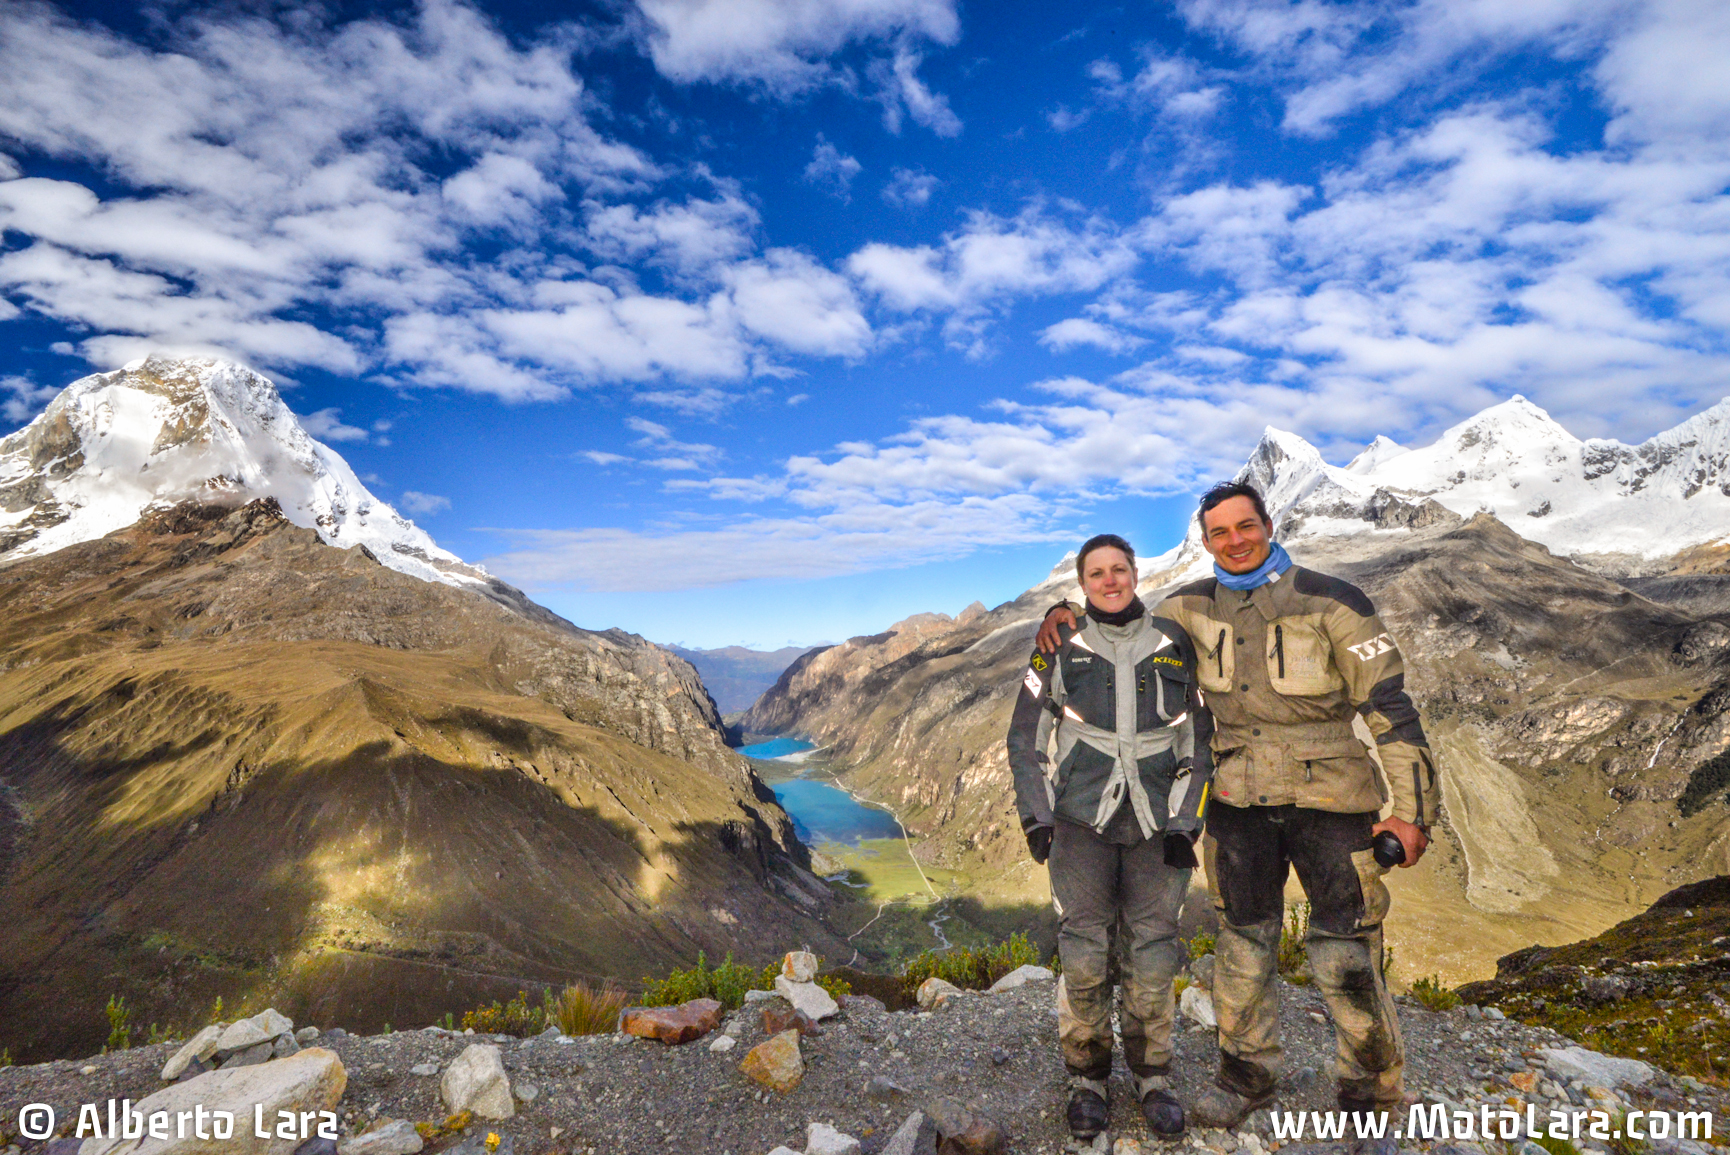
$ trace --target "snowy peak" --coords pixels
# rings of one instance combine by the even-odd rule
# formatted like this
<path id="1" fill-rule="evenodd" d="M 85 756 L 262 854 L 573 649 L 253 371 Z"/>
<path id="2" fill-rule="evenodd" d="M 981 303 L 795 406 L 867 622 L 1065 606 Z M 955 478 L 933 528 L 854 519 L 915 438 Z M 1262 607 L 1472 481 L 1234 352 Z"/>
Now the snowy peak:
<path id="1" fill-rule="evenodd" d="M 365 545 L 383 564 L 420 578 L 462 585 L 486 581 L 485 575 L 436 545 L 427 534 L 370 493 L 339 454 L 309 436 L 268 379 L 244 366 L 208 358 L 151 356 L 113 372 L 92 375 L 69 385 L 33 423 L 0 441 L 0 559 L 44 554 L 131 525 L 148 509 L 191 499 L 238 503 L 267 496 L 276 498 L 291 523 L 315 530 L 326 543 L 342 549 Z"/>
<path id="2" fill-rule="evenodd" d="M 1487 511 L 1555 552 L 1576 555 L 1621 555 L 1647 559 L 1667 558 L 1685 549 L 1730 539 L 1730 399 L 1637 446 L 1606 439 L 1580 440 L 1528 399 L 1516 396 L 1448 429 L 1432 445 L 1408 450 L 1380 436 L 1345 468 L 1328 465 L 1306 441 L 1294 434 L 1269 429 L 1238 476 L 1262 487 L 1277 528 L 1288 539 L 1405 531 L 1433 521 L 1436 507 L 1464 517 Z"/>

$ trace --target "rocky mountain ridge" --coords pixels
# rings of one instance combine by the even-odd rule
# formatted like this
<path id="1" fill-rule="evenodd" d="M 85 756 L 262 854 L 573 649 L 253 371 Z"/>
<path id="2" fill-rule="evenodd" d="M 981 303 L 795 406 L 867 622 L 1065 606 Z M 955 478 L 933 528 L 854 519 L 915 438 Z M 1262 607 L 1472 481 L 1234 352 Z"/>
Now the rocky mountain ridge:
<path id="1" fill-rule="evenodd" d="M 743 760 L 724 747 L 714 706 L 689 664 L 629 634 L 596 632 L 386 567 L 367 548 L 334 549 L 264 498 L 238 508 L 194 502 L 152 510 L 123 530 L 0 567 L 0 906 L 14 914 L 0 930 L 0 1041 L 19 1059 L 91 1045 L 105 1000 L 119 993 L 144 1016 L 192 1001 L 267 997 L 297 1017 L 334 1016 L 367 1028 L 508 995 L 520 985 L 601 976 L 629 978 L 709 953 L 758 957 L 763 942 L 794 932 L 833 955 L 843 949 L 819 918 L 834 898 L 805 868 L 789 819 Z"/>

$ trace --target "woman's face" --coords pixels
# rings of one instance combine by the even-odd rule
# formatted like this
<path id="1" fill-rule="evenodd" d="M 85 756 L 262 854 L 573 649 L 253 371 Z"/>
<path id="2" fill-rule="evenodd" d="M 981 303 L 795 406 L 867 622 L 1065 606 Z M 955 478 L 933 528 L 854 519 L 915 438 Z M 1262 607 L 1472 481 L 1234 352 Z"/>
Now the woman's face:
<path id="1" fill-rule="evenodd" d="M 1097 607 L 1108 612 L 1118 612 L 1125 608 L 1135 596 L 1136 574 L 1134 566 L 1121 550 L 1110 546 L 1100 546 L 1089 552 L 1083 562 L 1082 575 L 1082 586 L 1088 601 Z"/>

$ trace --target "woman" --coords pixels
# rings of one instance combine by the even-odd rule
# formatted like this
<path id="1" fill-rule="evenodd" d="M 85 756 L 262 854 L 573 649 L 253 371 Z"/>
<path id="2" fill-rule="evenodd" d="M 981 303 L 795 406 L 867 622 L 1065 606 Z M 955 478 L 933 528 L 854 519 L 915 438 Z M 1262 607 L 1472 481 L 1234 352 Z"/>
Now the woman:
<path id="1" fill-rule="evenodd" d="M 1087 608 L 1078 629 L 1064 632 L 1056 649 L 1032 654 L 1013 716 L 1007 744 L 1022 825 L 1034 861 L 1049 864 L 1064 975 L 1058 990 L 1060 1041 L 1071 1084 L 1065 1115 L 1074 1137 L 1089 1140 L 1109 1125 L 1108 1083 L 1112 1056 L 1110 930 L 1121 918 L 1125 949 L 1120 992 L 1120 1030 L 1141 1110 L 1154 1134 L 1168 1138 L 1184 1132 L 1183 1109 L 1169 1090 L 1174 977 L 1187 956 L 1177 933 L 1211 774 L 1211 722 L 1197 688 L 1195 653 L 1185 631 L 1175 622 L 1149 616 L 1137 595 L 1134 551 L 1123 538 L 1105 533 L 1087 540 L 1076 559 Z"/>

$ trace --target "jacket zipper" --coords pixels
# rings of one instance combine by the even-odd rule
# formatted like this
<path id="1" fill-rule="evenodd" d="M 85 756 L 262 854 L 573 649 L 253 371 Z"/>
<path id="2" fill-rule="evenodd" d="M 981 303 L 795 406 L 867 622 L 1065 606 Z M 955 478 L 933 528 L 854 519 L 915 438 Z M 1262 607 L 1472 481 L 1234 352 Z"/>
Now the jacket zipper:
<path id="1" fill-rule="evenodd" d="M 1214 655 L 1216 659 L 1216 667 L 1218 676 L 1223 679 L 1223 649 L 1227 632 L 1223 627 L 1219 633 L 1218 640 L 1214 649 Z"/>
<path id="2" fill-rule="evenodd" d="M 1285 675 L 1285 667 L 1283 647 L 1283 626 L 1276 624 L 1275 629 L 1276 644 L 1275 649 L 1278 665 L 1278 676 L 1283 679 Z"/>

